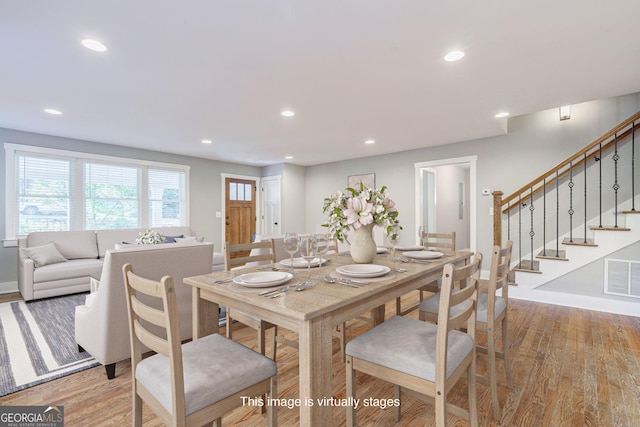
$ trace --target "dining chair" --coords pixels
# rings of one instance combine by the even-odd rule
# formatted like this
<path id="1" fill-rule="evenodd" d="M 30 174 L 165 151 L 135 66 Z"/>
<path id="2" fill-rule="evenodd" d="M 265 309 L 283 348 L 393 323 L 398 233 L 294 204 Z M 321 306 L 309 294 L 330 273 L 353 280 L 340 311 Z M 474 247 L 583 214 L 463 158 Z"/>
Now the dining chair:
<path id="1" fill-rule="evenodd" d="M 482 255 L 477 252 L 472 263 L 457 268 L 452 264 L 445 264 L 442 279 L 439 320 L 437 324 L 430 323 L 397 315 L 348 342 L 346 348 L 346 399 L 355 399 L 356 371 L 380 378 L 394 384 L 395 396 L 399 404 L 403 392 L 434 402 L 436 427 L 445 427 L 447 411 L 470 422 L 473 427 L 478 426 L 477 411 L 475 359 L 475 331 L 478 281 L 481 267 Z M 466 372 L 469 409 L 464 409 L 447 402 L 447 394 Z M 354 426 L 356 422 L 355 406 L 347 407 L 347 426 Z M 453 293 L 454 283 L 464 283 L 460 291 Z M 396 408 L 396 423 L 400 418 L 400 404 Z M 465 307 L 454 312 L 449 309 L 454 306 Z"/>
<path id="2" fill-rule="evenodd" d="M 456 232 L 446 233 L 428 233 L 422 232 L 420 238 L 420 243 L 426 250 L 446 253 L 447 252 L 454 252 L 456 248 Z M 434 293 L 438 291 L 440 286 L 440 280 L 437 280 L 425 285 L 419 289 L 419 301 L 424 301 L 424 292 L 430 292 Z M 396 298 L 396 315 L 405 315 L 417 309 L 419 304 L 419 303 L 403 310 L 401 308 L 401 297 Z"/>
<path id="3" fill-rule="evenodd" d="M 248 263 L 264 262 L 275 263 L 275 251 L 273 239 L 250 243 L 230 244 L 228 241 L 225 246 L 225 270 L 230 271 L 233 269 L 241 269 Z M 266 331 L 273 328 L 273 336 L 271 342 L 271 358 L 275 361 L 277 347 L 276 343 L 277 329 L 277 325 L 271 323 L 244 312 L 226 307 L 226 337 L 232 339 L 233 327 L 233 319 L 257 331 L 258 335 L 258 350 L 261 354 L 265 354 Z"/>
<path id="4" fill-rule="evenodd" d="M 508 284 L 513 241 L 507 241 L 504 247 L 494 246 L 492 255 L 489 280 L 481 280 L 479 286 L 477 319 L 476 330 L 487 334 L 487 346 L 477 346 L 476 352 L 487 355 L 488 372 L 487 376 L 478 376 L 478 381 L 489 386 L 494 417 L 497 421 L 501 419 L 498 395 L 496 358 L 503 359 L 505 374 L 509 388 L 513 387 L 510 364 L 508 329 Z M 438 318 L 438 302 L 439 294 L 435 294 L 421 303 L 419 315 L 421 320 L 436 322 Z M 495 332 L 501 327 L 503 352 L 496 350 Z M 497 291 L 501 291 L 499 296 Z"/>
<path id="5" fill-rule="evenodd" d="M 141 426 L 143 401 L 169 426 L 200 426 L 214 422 L 220 427 L 222 415 L 245 404 L 246 397 L 257 397 L 266 393 L 274 399 L 277 395 L 277 367 L 274 361 L 230 339 L 218 334 L 209 335 L 182 345 L 179 329 L 179 320 L 174 281 L 171 276 L 165 276 L 158 282 L 134 274 L 131 264 L 124 264 L 123 270 L 130 334 L 132 369 L 132 426 Z M 272 405 L 267 405 L 267 422 L 269 426 L 277 426 L 277 411 Z M 161 309 L 147 304 L 151 300 L 161 300 Z M 142 358 L 148 347 L 156 354 Z"/>

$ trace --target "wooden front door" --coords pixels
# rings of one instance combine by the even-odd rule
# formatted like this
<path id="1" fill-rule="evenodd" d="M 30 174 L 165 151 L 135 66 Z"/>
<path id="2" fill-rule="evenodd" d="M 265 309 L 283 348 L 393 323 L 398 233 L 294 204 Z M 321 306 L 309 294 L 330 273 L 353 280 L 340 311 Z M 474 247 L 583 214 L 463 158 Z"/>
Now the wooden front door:
<path id="1" fill-rule="evenodd" d="M 256 181 L 233 178 L 225 178 L 225 203 L 226 233 L 225 240 L 231 244 L 246 243 L 252 242 L 256 229 Z"/>

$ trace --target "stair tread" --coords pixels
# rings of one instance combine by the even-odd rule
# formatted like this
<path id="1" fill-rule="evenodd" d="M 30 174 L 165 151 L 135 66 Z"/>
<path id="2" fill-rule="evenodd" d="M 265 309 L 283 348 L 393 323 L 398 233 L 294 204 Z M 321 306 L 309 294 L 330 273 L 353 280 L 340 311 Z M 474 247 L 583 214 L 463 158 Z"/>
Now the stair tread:
<path id="1" fill-rule="evenodd" d="M 562 250 L 555 251 L 557 250 L 554 249 L 545 249 L 545 250 L 539 253 L 536 257 L 536 258 L 553 260 L 557 260 L 568 261 L 568 258 L 566 258 L 566 251 Z"/>
<path id="2" fill-rule="evenodd" d="M 617 231 L 629 231 L 632 229 L 623 227 L 607 226 L 601 226 L 603 227 L 595 226 L 591 226 L 590 229 L 593 230 L 598 230 Z"/>
<path id="3" fill-rule="evenodd" d="M 640 210 L 627 210 L 622 212 L 625 214 L 640 214 Z"/>
<path id="4" fill-rule="evenodd" d="M 522 260 L 518 265 L 513 268 L 512 267 L 512 271 L 526 272 L 531 273 L 542 274 L 542 273 L 539 269 L 539 261 L 533 261 L 533 265 L 531 261 L 532 260 Z"/>
<path id="5" fill-rule="evenodd" d="M 562 242 L 563 245 L 568 245 L 587 246 L 591 246 L 595 247 L 599 245 L 594 243 L 593 239 L 586 239 L 586 244 L 584 237 L 579 237 L 581 238 L 573 238 L 573 241 L 569 241 L 569 239 L 565 238 Z"/>

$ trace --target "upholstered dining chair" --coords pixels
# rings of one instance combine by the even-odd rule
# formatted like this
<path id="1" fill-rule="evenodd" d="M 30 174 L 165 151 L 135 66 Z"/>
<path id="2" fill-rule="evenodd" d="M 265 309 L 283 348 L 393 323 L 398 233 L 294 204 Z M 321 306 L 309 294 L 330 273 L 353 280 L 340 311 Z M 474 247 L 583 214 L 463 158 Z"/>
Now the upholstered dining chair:
<path id="1" fill-rule="evenodd" d="M 135 275 L 131 264 L 124 264 L 123 271 L 129 322 L 132 362 L 132 385 L 133 397 L 132 426 L 141 426 L 143 401 L 169 426 L 201 426 L 216 421 L 216 426 L 221 427 L 221 419 L 224 414 L 244 404 L 243 397 L 259 396 L 266 393 L 273 398 L 277 396 L 277 367 L 274 361 L 219 334 L 210 335 L 181 345 L 177 304 L 174 282 L 172 276 L 165 276 L 158 282 Z M 269 426 L 277 426 L 277 411 L 267 404 L 267 418 Z M 161 299 L 162 309 L 148 305 L 148 300 Z M 156 353 L 143 359 L 142 353 L 149 349 Z"/>
<path id="2" fill-rule="evenodd" d="M 477 411 L 475 359 L 475 336 L 477 289 L 483 255 L 476 253 L 473 263 L 457 268 L 451 263 L 444 266 L 438 323 L 434 324 L 401 316 L 396 316 L 348 342 L 346 348 L 346 398 L 355 399 L 355 372 L 359 371 L 394 383 L 396 398 L 400 401 L 402 391 L 434 402 L 436 427 L 446 426 L 446 411 L 468 420 L 473 427 L 478 426 Z M 465 372 L 467 380 L 469 406 L 468 410 L 447 403 L 447 394 Z M 354 407 L 347 407 L 347 426 L 355 426 L 356 411 Z M 453 293 L 454 283 L 464 283 L 460 291 Z M 454 306 L 465 307 L 454 312 L 449 309 Z M 400 405 L 396 410 L 396 422 L 400 417 Z"/>
<path id="3" fill-rule="evenodd" d="M 430 233 L 422 232 L 420 238 L 420 243 L 426 250 L 446 253 L 447 252 L 454 252 L 456 248 L 456 232 L 446 233 Z M 424 291 L 434 293 L 438 291 L 440 284 L 440 280 L 437 280 L 426 285 L 419 289 L 419 301 L 424 300 Z M 405 315 L 417 309 L 418 307 L 418 303 L 404 310 L 401 309 L 401 296 L 396 299 L 396 315 Z"/>
<path id="4" fill-rule="evenodd" d="M 487 346 L 477 346 L 477 352 L 487 355 L 488 372 L 487 376 L 478 376 L 478 381 L 490 386 L 491 399 L 494 417 L 497 421 L 501 419 L 500 406 L 498 396 L 496 358 L 503 358 L 505 374 L 509 388 L 513 387 L 510 365 L 508 330 L 508 284 L 513 241 L 507 241 L 504 247 L 494 246 L 492 255 L 489 280 L 480 280 L 479 290 L 476 330 L 487 334 Z M 438 318 L 438 304 L 439 294 L 435 294 L 421 303 L 419 315 L 421 320 L 436 322 Z M 495 332 L 501 328 L 503 349 L 500 353 L 496 348 Z"/>
<path id="5" fill-rule="evenodd" d="M 225 246 L 225 270 L 240 269 L 248 263 L 265 262 L 275 263 L 275 251 L 273 239 L 251 243 L 231 244 L 227 242 Z M 261 354 L 265 354 L 266 331 L 273 328 L 273 334 L 271 342 L 271 359 L 276 360 L 276 347 L 277 325 L 272 324 L 254 316 L 238 310 L 234 310 L 226 307 L 226 337 L 232 339 L 233 325 L 233 319 L 250 327 L 258 332 L 258 350 Z"/>

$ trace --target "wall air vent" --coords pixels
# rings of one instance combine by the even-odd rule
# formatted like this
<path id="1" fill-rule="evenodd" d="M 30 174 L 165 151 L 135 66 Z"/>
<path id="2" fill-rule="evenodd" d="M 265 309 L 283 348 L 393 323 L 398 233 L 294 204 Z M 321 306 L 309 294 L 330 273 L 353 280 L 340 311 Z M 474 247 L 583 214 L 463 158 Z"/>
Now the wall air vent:
<path id="1" fill-rule="evenodd" d="M 640 261 L 605 259 L 604 294 L 617 295 L 640 298 Z"/>

